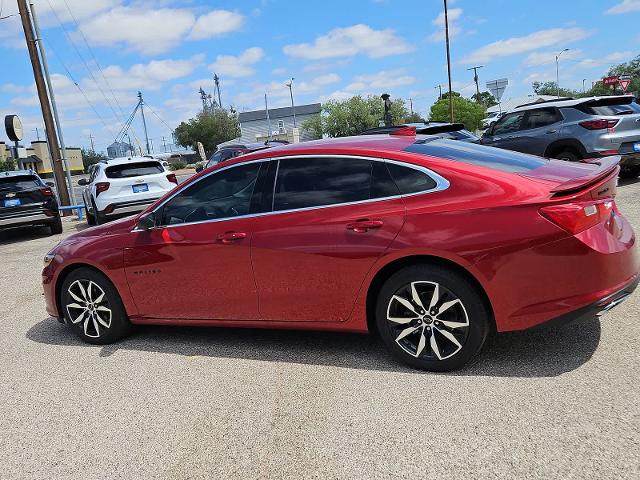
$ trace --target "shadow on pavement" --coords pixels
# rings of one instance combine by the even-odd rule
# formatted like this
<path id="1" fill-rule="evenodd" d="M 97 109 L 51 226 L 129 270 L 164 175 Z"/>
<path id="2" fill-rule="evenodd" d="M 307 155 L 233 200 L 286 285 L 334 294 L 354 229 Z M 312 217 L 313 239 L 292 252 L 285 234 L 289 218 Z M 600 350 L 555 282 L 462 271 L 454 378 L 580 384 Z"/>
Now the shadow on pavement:
<path id="1" fill-rule="evenodd" d="M 33 326 L 27 333 L 27 338 L 38 343 L 66 346 L 84 346 L 100 349 L 100 356 L 107 357 L 122 349 L 183 355 L 242 359 L 333 366 L 346 368 L 421 373 L 402 365 L 387 353 L 382 343 L 376 336 L 342 333 L 226 328 L 165 327 L 153 326 L 137 327 L 133 335 L 112 345 L 97 347 L 83 343 L 64 325 L 50 317 Z M 464 369 L 447 375 L 462 376 L 533 377 L 552 377 L 577 369 L 591 358 L 599 343 L 601 332 L 599 320 L 595 318 L 589 321 L 558 327 L 513 333 L 499 334 L 491 337 L 477 361 Z"/>
<path id="2" fill-rule="evenodd" d="M 35 227 L 27 226 L 25 227 L 17 227 L 4 230 L 0 230 L 0 245 L 4 245 L 51 236 L 50 228 L 45 226 L 41 227 Z"/>
<path id="3" fill-rule="evenodd" d="M 640 177 L 636 177 L 634 178 L 628 178 L 622 179 L 621 177 L 618 181 L 618 187 L 622 187 L 635 184 L 639 182 L 640 182 Z"/>

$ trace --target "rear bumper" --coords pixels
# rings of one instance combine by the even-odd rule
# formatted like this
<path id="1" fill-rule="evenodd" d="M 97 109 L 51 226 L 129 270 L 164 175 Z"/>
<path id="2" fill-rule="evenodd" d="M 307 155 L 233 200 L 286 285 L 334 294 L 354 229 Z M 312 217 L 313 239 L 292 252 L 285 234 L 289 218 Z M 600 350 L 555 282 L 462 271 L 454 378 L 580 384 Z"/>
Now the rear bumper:
<path id="1" fill-rule="evenodd" d="M 142 211 L 149 206 L 156 202 L 160 196 L 155 198 L 150 198 L 142 200 L 119 203 L 114 203 L 107 205 L 103 211 L 98 213 L 105 217 L 126 215 L 138 213 Z"/>
<path id="2" fill-rule="evenodd" d="M 612 309 L 626 300 L 635 290 L 640 282 L 640 276 L 636 276 L 634 279 L 625 284 L 622 288 L 617 289 L 613 292 L 594 302 L 584 307 L 575 310 L 538 325 L 534 329 L 558 326 L 579 321 L 591 320 L 596 317 L 600 317 Z"/>
<path id="3" fill-rule="evenodd" d="M 0 215 L 0 229 L 5 228 L 22 226 L 33 225 L 41 225 L 49 223 L 56 220 L 58 216 L 58 214 L 50 212 L 48 215 L 43 209 L 42 211 L 16 212 L 9 214 Z"/>

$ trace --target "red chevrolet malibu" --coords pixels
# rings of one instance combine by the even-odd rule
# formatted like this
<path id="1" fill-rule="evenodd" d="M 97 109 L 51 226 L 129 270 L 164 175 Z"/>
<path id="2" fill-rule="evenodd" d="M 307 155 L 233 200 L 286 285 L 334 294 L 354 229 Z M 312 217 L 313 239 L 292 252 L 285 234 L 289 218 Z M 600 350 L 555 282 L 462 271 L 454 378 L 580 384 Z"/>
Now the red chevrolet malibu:
<path id="1" fill-rule="evenodd" d="M 480 352 L 488 333 L 528 329 L 553 320 L 563 321 L 601 314 L 626 298 L 638 284 L 639 263 L 633 230 L 615 204 L 618 157 L 602 158 L 592 163 L 574 163 L 545 159 L 479 145 L 417 135 L 412 130 L 400 130 L 391 135 L 355 137 L 283 146 L 254 153 L 206 170 L 176 188 L 138 216 L 83 231 L 65 239 L 46 256 L 43 277 L 47 313 L 67 323 L 85 341 L 97 344 L 110 343 L 125 335 L 133 324 L 155 324 L 281 328 L 378 333 L 393 354 L 414 367 L 437 371 L 459 368 Z"/>

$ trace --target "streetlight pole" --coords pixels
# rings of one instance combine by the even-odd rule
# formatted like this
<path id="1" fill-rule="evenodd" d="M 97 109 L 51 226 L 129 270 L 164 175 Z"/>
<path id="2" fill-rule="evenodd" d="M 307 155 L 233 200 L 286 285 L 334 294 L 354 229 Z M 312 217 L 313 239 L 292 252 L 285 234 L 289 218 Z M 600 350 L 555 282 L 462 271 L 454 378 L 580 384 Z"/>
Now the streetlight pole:
<path id="1" fill-rule="evenodd" d="M 480 103 L 480 97 L 479 82 L 479 78 L 477 72 L 478 69 L 483 68 L 483 66 L 475 66 L 467 69 L 468 71 L 473 70 L 474 72 L 474 81 L 476 85 L 477 95 L 477 103 Z"/>
<path id="2" fill-rule="evenodd" d="M 583 93 L 586 93 L 585 84 L 585 83 L 587 79 L 583 79 L 582 81 Z"/>
<path id="3" fill-rule="evenodd" d="M 560 98 L 559 74 L 559 58 L 562 54 L 570 49 L 566 48 L 565 48 L 555 56 L 556 66 L 556 75 L 557 93 L 557 97 Z"/>
<path id="4" fill-rule="evenodd" d="M 450 122 L 453 123 L 454 121 L 453 103 L 452 92 L 451 64 L 450 53 L 449 29 L 448 20 L 448 13 L 447 0 L 444 0 L 445 31 L 446 46 L 447 60 L 448 78 L 449 96 L 449 104 Z"/>
<path id="5" fill-rule="evenodd" d="M 291 103 L 293 114 L 294 129 L 295 128 L 297 128 L 296 117 L 295 107 L 294 100 L 292 92 L 292 85 L 295 78 L 292 77 L 290 81 L 289 82 L 285 84 L 289 89 L 290 91 Z"/>

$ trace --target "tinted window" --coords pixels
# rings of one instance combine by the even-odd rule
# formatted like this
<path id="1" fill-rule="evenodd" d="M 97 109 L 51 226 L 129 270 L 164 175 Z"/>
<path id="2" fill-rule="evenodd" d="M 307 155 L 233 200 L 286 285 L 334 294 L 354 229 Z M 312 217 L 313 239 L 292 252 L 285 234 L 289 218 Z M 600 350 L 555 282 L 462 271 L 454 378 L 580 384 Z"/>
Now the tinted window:
<path id="1" fill-rule="evenodd" d="M 260 167 L 260 163 L 253 163 L 232 167 L 207 176 L 179 193 L 164 205 L 162 214 L 163 224 L 167 225 L 234 217 L 248 214 L 250 209 L 250 203 L 258 172 Z"/>
<path id="2" fill-rule="evenodd" d="M 147 161 L 149 162 L 133 162 L 119 165 L 109 166 L 105 169 L 105 173 L 108 178 L 125 178 L 148 175 L 152 175 L 165 172 L 164 169 L 159 162 Z"/>
<path id="3" fill-rule="evenodd" d="M 31 175 L 22 175 L 20 176 L 16 176 L 0 177 L 0 192 L 4 193 L 9 192 L 18 192 L 42 187 L 43 185 L 39 178 Z"/>
<path id="4" fill-rule="evenodd" d="M 406 151 L 431 156 L 449 159 L 509 172 L 525 172 L 533 170 L 546 164 L 547 160 L 534 156 L 506 150 L 471 143 L 437 139 L 432 141 L 418 142 L 404 149 Z"/>
<path id="5" fill-rule="evenodd" d="M 493 135 L 499 135 L 519 131 L 524 115 L 524 111 L 506 115 L 499 122 L 495 124 L 495 127 L 493 131 Z"/>
<path id="6" fill-rule="evenodd" d="M 599 115 L 610 116 L 630 114 L 636 114 L 640 113 L 640 106 L 635 102 L 628 104 L 601 105 L 599 106 L 579 106 L 578 109 L 590 115 Z"/>
<path id="7" fill-rule="evenodd" d="M 276 211 L 368 200 L 370 196 L 371 170 L 371 161 L 362 159 L 324 158 L 293 158 L 280 160 L 274 195 L 274 210 Z"/>
<path id="8" fill-rule="evenodd" d="M 556 109 L 550 108 L 543 108 L 529 111 L 527 117 L 526 124 L 525 128 L 530 129 L 536 128 L 540 128 L 557 122 L 561 120 L 560 114 Z"/>
<path id="9" fill-rule="evenodd" d="M 377 161 L 372 161 L 371 190 L 370 198 L 382 198 L 394 196 L 400 194 L 398 187 L 391 176 L 386 163 Z"/>
<path id="10" fill-rule="evenodd" d="M 410 167 L 405 167 L 397 164 L 389 163 L 387 165 L 392 177 L 402 194 L 408 194 L 425 191 L 432 189 L 436 186 L 436 182 L 429 176 L 423 172 Z"/>

